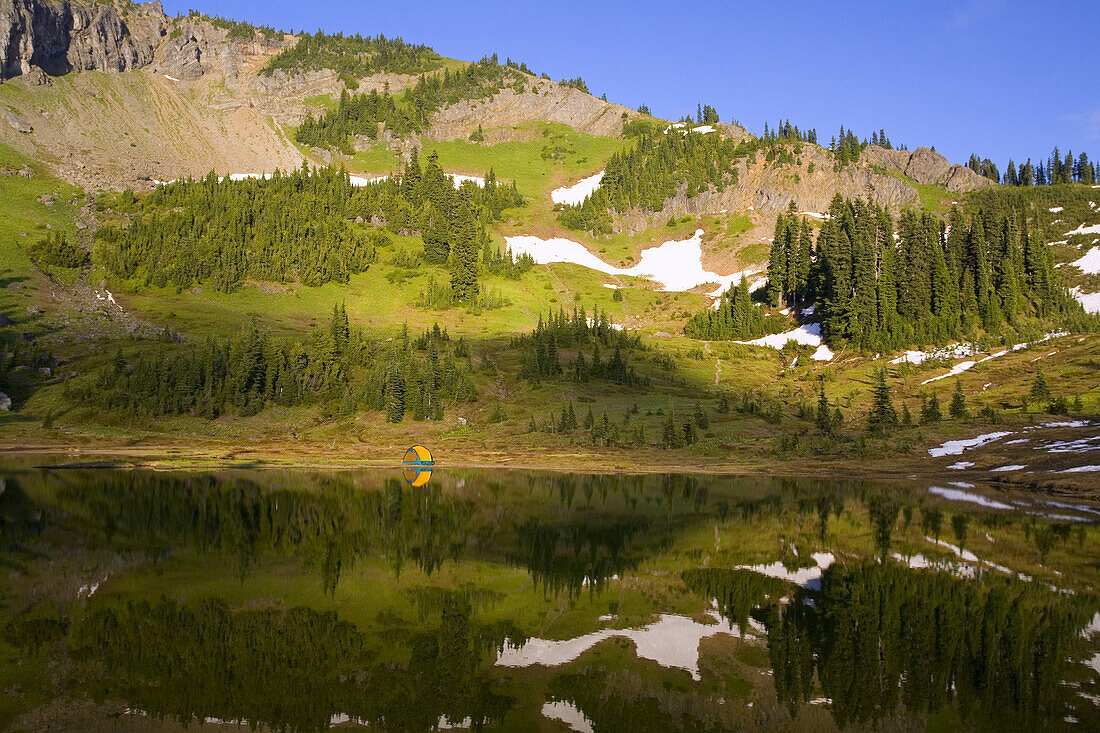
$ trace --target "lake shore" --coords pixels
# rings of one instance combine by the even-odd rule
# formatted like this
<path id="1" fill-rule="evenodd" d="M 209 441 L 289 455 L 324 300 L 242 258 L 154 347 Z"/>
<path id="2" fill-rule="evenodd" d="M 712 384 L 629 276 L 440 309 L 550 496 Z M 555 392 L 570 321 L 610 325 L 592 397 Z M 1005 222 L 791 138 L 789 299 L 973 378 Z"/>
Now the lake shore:
<path id="1" fill-rule="evenodd" d="M 866 457 L 815 455 L 770 455 L 755 451 L 732 449 L 728 455 L 702 455 L 683 450 L 646 450 L 582 447 L 539 448 L 468 445 L 468 441 L 441 441 L 432 445 L 437 470 L 492 469 L 623 474 L 683 473 L 737 476 L 819 477 L 856 480 L 903 479 L 944 482 L 964 482 L 1066 496 L 1100 500 L 1100 471 L 1068 471 L 1100 462 L 1100 451 L 1092 450 L 1089 441 L 1096 438 L 1096 425 L 1046 428 L 1034 439 L 1013 438 L 1017 433 L 1006 426 L 1003 438 L 973 447 L 951 448 L 943 456 L 930 456 L 928 449 L 914 449 L 906 453 Z M 0 442 L 0 460 L 32 467 L 40 465 L 173 470 L 224 468 L 295 468 L 320 470 L 399 469 L 406 445 L 339 440 L 265 439 L 250 445 L 238 442 L 144 440 L 136 437 L 126 441 L 98 441 L 94 444 L 76 444 L 50 440 Z M 1034 444 L 1069 445 L 1084 443 L 1086 449 L 1049 452 Z"/>

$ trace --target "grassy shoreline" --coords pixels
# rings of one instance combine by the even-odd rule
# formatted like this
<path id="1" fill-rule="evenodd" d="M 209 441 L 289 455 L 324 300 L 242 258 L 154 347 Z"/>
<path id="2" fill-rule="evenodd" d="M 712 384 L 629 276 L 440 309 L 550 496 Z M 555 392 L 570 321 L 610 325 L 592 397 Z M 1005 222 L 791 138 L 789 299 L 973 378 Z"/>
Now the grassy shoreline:
<path id="1" fill-rule="evenodd" d="M 631 474 L 681 473 L 723 476 L 824 477 L 841 480 L 968 482 L 986 486 L 1100 500 L 1100 472 L 1060 474 L 1055 469 L 1028 473 L 996 473 L 984 468 L 949 470 L 940 465 L 962 458 L 1007 465 L 1014 460 L 1024 460 L 1031 447 L 993 446 L 935 460 L 926 454 L 857 458 L 831 456 L 747 457 L 737 460 L 694 455 L 687 451 L 647 451 L 623 449 L 545 450 L 462 449 L 460 456 L 436 447 L 436 471 L 479 469 L 530 470 L 564 473 Z M 178 470 L 243 469 L 350 471 L 369 469 L 400 470 L 403 449 L 392 446 L 327 445 L 317 442 L 288 445 L 268 442 L 262 447 L 248 447 L 237 444 L 158 443 L 85 446 L 47 442 L 33 443 L 0 443 L 0 462 L 26 467 Z M 1052 437 L 1073 439 L 1074 429 L 1060 429 Z"/>

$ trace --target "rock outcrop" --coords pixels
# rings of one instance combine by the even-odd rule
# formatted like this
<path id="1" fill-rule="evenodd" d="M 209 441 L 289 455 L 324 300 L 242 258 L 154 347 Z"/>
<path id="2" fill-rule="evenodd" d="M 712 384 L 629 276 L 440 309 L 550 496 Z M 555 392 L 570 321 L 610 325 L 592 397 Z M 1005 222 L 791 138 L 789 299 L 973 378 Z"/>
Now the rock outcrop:
<path id="1" fill-rule="evenodd" d="M 42 0 L 0 0 L 0 79 L 26 75 L 34 83 L 46 82 L 46 75 L 55 76 L 79 70 L 123 71 L 142 67 L 151 61 L 165 31 L 166 17 L 159 1 L 128 7 L 121 15 L 114 5 L 84 5 L 67 2 L 46 2 Z"/>
<path id="2" fill-rule="evenodd" d="M 33 132 L 33 126 L 23 117 L 19 114 L 9 109 L 2 109 L 0 114 L 9 125 L 17 132 L 27 134 Z"/>
<path id="3" fill-rule="evenodd" d="M 964 193 L 979 188 L 995 185 L 993 181 L 983 177 L 966 167 L 958 164 L 953 165 L 942 155 L 928 147 L 919 147 L 912 151 L 887 149 L 870 144 L 862 153 L 861 160 L 870 164 L 880 164 L 903 173 L 918 183 L 924 184 L 943 185 L 951 192 Z"/>
<path id="4" fill-rule="evenodd" d="M 622 131 L 624 115 L 637 115 L 623 106 L 606 102 L 567 86 L 547 80 L 528 77 L 525 91 L 519 92 L 508 86 L 488 99 L 464 100 L 441 110 L 432 117 L 430 130 L 424 137 L 437 140 L 464 139 L 480 125 L 484 127 L 510 127 L 534 120 L 562 123 L 587 134 L 601 136 L 618 136 Z"/>

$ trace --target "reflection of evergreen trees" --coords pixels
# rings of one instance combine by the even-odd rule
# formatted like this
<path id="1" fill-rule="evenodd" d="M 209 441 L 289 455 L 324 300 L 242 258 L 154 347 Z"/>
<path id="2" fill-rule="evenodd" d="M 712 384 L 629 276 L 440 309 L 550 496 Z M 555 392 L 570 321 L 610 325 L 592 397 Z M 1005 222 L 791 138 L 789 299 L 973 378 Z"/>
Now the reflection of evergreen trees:
<path id="1" fill-rule="evenodd" d="M 362 491 L 337 482 L 320 492 L 266 489 L 249 480 L 208 475 L 183 477 L 152 473 L 112 474 L 94 472 L 67 483 L 60 493 L 61 500 L 109 538 L 118 537 L 140 544 L 155 556 L 170 548 L 191 547 L 226 558 L 244 576 L 263 555 L 293 555 L 320 572 L 325 589 L 332 593 L 342 571 L 363 556 L 381 556 L 398 574 L 409 562 L 430 575 L 448 559 L 457 560 L 464 550 L 473 508 L 471 504 L 444 496 L 437 486 L 409 489 L 396 479 L 389 479 L 381 491 Z"/>
<path id="2" fill-rule="evenodd" d="M 560 676 L 553 681 L 550 688 L 551 699 L 568 701 L 580 709 L 593 724 L 593 729 L 602 733 L 666 733 L 672 731 L 725 731 L 738 729 L 731 706 L 714 704 L 701 700 L 697 694 L 686 694 L 659 681 L 646 678 L 630 672 L 606 669 L 601 666 L 590 666 L 580 672 Z"/>
<path id="3" fill-rule="evenodd" d="M 700 568 L 683 571 L 682 578 L 690 590 L 704 597 L 716 599 L 720 613 L 731 622 L 739 625 L 742 630 L 748 625 L 748 619 L 753 608 L 764 605 L 767 599 L 781 595 L 788 590 L 789 584 L 783 580 L 769 577 L 749 570 L 716 568 Z"/>
<path id="4" fill-rule="evenodd" d="M 519 551 L 510 557 L 512 561 L 528 568 L 536 585 L 542 585 L 547 592 L 578 595 L 585 586 L 597 593 L 611 577 L 636 567 L 638 560 L 630 551 L 630 542 L 635 535 L 646 528 L 648 523 L 642 518 L 613 520 L 598 524 L 575 524 L 551 523 L 532 517 L 517 528 Z"/>
<path id="5" fill-rule="evenodd" d="M 363 660 L 364 639 L 355 627 L 329 613 L 319 613 L 307 608 L 294 608 L 284 613 L 273 609 L 233 612 L 222 602 L 209 600 L 191 608 L 166 599 L 156 603 L 141 602 L 96 609 L 78 624 L 72 633 L 73 654 L 88 692 L 95 700 L 116 699 L 156 717 L 174 718 L 184 723 L 207 717 L 267 724 L 277 730 L 320 730 L 327 727 L 349 685 L 339 678 L 356 670 Z"/>
<path id="6" fill-rule="evenodd" d="M 498 625 L 485 627 L 472 620 L 469 604 L 454 596 L 443 605 L 437 626 L 409 638 L 407 663 L 379 662 L 369 650 L 376 641 L 333 613 L 321 613 L 305 608 L 233 611 L 220 601 L 208 600 L 191 607 L 166 599 L 156 603 L 135 602 L 95 608 L 74 627 L 71 637 L 77 682 L 96 700 L 119 700 L 152 716 L 187 722 L 212 717 L 267 726 L 275 730 L 304 731 L 327 729 L 334 715 L 342 714 L 391 731 L 420 731 L 432 729 L 442 715 L 455 722 L 469 717 L 477 726 L 500 721 L 513 702 L 495 690 L 481 670 L 503 645 L 511 630 Z"/>
<path id="7" fill-rule="evenodd" d="M 959 579 L 947 574 L 914 571 L 890 564 L 853 567 L 834 566 L 825 573 L 822 590 L 811 607 L 798 601 L 783 609 L 773 608 L 768 619 L 769 645 L 778 696 L 794 708 L 811 695 L 814 670 L 839 725 L 870 723 L 904 710 L 919 716 L 953 704 L 968 723 L 1001 724 L 1015 729 L 1035 727 L 1047 720 L 1060 720 L 1069 693 L 1061 683 L 1071 648 L 1092 613 L 1093 601 L 1002 578 Z"/>

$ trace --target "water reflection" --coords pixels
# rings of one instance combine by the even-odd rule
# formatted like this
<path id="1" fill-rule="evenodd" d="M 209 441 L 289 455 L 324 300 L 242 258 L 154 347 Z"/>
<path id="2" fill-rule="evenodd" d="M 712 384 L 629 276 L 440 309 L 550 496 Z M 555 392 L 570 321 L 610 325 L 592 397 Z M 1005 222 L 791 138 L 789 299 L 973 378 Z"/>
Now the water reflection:
<path id="1" fill-rule="evenodd" d="M 796 712 L 799 703 L 813 698 L 818 683 L 838 724 L 867 723 L 889 717 L 902 709 L 919 715 L 954 705 L 965 723 L 1028 729 L 1065 714 L 1074 693 L 1062 683 L 1065 664 L 1096 606 L 1095 599 L 991 575 L 968 581 L 944 573 L 915 572 L 890 563 L 831 567 L 825 574 L 820 594 L 801 592 L 790 605 L 771 605 L 766 616 L 777 694 Z"/>
<path id="2" fill-rule="evenodd" d="M 308 608 L 231 610 L 222 601 L 208 600 L 189 606 L 170 600 L 109 604 L 92 610 L 71 632 L 76 679 L 95 700 L 120 699 L 143 714 L 187 723 L 206 718 L 238 720 L 279 730 L 325 730 L 333 720 L 350 719 L 396 731 L 429 731 L 440 719 L 473 721 L 478 726 L 501 721 L 512 702 L 480 673 L 486 659 L 491 659 L 515 629 L 477 624 L 471 618 L 471 606 L 460 597 L 442 598 L 436 626 L 409 636 L 400 643 L 408 662 L 383 661 L 366 635 L 333 613 L 319 613 Z"/>
<path id="3" fill-rule="evenodd" d="M 320 730 L 342 720 L 398 731 L 430 730 L 445 722 L 529 730 L 548 714 L 602 731 L 772 729 L 790 725 L 874 727 L 890 720 L 984 728 L 1040 728 L 1072 719 L 1100 722 L 1081 692 L 1096 691 L 1098 676 L 1081 671 L 1083 633 L 1095 611 L 1095 551 L 1083 526 L 1046 525 L 989 505 L 936 503 L 921 493 L 868 483 L 699 477 L 437 472 L 428 486 L 410 487 L 401 476 L 276 472 L 182 473 L 53 470 L 8 472 L 0 496 L 0 559 L 15 579 L 52 553 L 113 553 L 119 570 L 96 595 L 49 590 L 47 577 L 6 607 L 1 640 L 27 659 L 65 658 L 59 691 L 182 722 L 212 718 L 283 730 Z M 1016 578 L 1016 570 L 985 562 L 968 577 L 905 567 L 916 552 L 935 553 L 948 535 L 960 552 L 1002 531 L 1018 555 L 1065 563 L 1078 554 L 1092 560 L 1060 568 L 1078 579 L 1073 594 Z M 215 558 L 241 582 L 230 590 L 206 580 L 219 570 Z M 821 585 L 788 582 L 812 573 Z"/>

